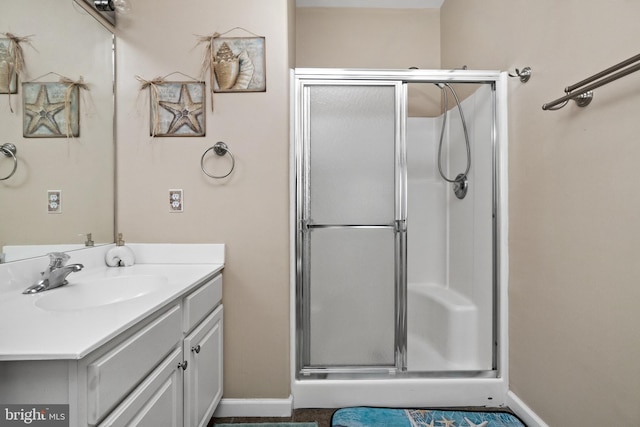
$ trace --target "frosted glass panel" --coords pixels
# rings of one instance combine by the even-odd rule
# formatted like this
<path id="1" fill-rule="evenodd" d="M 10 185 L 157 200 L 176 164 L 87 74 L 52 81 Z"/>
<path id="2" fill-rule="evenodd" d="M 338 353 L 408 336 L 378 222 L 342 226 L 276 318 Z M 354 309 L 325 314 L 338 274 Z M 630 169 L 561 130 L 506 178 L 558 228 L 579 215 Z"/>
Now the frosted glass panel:
<path id="1" fill-rule="evenodd" d="M 376 365 L 394 365 L 394 306 L 395 302 L 394 281 L 394 229 L 367 229 L 341 228 L 337 229 L 315 229 L 310 232 L 311 267 L 310 272 L 310 361 L 312 366 Z"/>
<path id="2" fill-rule="evenodd" d="M 395 152 L 395 86 L 363 86 L 333 85 L 333 86 L 310 86 L 310 184 L 311 220 L 317 224 L 390 224 L 394 220 Z"/>

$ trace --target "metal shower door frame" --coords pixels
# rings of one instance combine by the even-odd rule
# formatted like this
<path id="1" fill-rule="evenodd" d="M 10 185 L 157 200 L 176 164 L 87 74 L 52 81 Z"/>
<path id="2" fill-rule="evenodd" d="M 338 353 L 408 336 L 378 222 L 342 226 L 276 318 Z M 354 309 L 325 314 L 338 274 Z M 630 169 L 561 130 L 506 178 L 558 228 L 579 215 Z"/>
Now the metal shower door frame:
<path id="1" fill-rule="evenodd" d="M 507 169 L 506 132 L 506 73 L 492 70 L 385 70 L 298 68 L 291 71 L 292 120 L 292 172 L 296 174 L 292 184 L 292 215 L 296 215 L 292 235 L 293 251 L 292 312 L 294 316 L 292 327 L 293 384 L 298 387 L 308 379 L 326 378 L 328 374 L 384 374 L 383 370 L 374 370 L 352 367 L 341 369 L 317 369 L 305 371 L 302 363 L 304 355 L 304 343 L 309 340 L 302 328 L 305 319 L 302 308 L 305 296 L 303 290 L 305 260 L 301 257 L 304 228 L 304 186 L 308 181 L 308 164 L 304 164 L 303 143 L 308 136 L 302 123 L 309 120 L 301 108 L 305 99 L 303 87 L 314 82 L 335 83 L 339 81 L 350 82 L 394 82 L 401 85 L 401 105 L 396 109 L 402 113 L 396 119 L 402 149 L 396 151 L 396 156 L 402 159 L 396 166 L 405 173 L 397 183 L 396 191 L 401 190 L 403 216 L 396 221 L 396 228 L 402 231 L 401 251 L 396 251 L 396 262 L 405 266 L 400 273 L 396 272 L 396 367 L 386 370 L 386 374 L 414 377 L 465 376 L 464 372 L 437 373 L 406 372 L 407 365 L 406 254 L 406 150 L 407 83 L 468 83 L 491 84 L 493 88 L 493 119 L 492 138 L 493 164 L 492 170 L 493 190 L 493 291 L 494 297 L 493 370 L 477 374 L 481 377 L 506 378 L 508 365 L 507 351 L 508 333 L 506 323 L 507 263 L 507 226 L 508 222 L 506 173 Z M 308 108 L 303 110 L 308 114 Z"/>
<path id="2" fill-rule="evenodd" d="M 295 188 L 296 227 L 295 234 L 296 276 L 296 372 L 307 377 L 337 373 L 365 372 L 386 374 L 405 369 L 406 365 L 406 186 L 406 161 L 405 138 L 406 127 L 405 114 L 407 91 L 406 84 L 399 80 L 368 80 L 345 78 L 338 75 L 325 76 L 329 78 L 307 78 L 295 75 L 294 80 L 294 158 L 296 175 Z M 310 361 L 310 332 L 307 326 L 310 324 L 309 311 L 304 309 L 310 307 L 308 291 L 310 284 L 310 260 L 302 255 L 309 252 L 308 231 L 314 228 L 362 228 L 377 229 L 388 228 L 394 230 L 395 261 L 394 283 L 395 303 L 394 366 L 369 366 L 311 367 L 305 366 L 305 361 Z M 361 225 L 356 224 L 328 226 L 311 224 L 309 220 L 310 216 L 310 107 L 310 88 L 314 86 L 386 86 L 394 88 L 395 95 L 394 118 L 395 183 L 394 222 L 389 224 Z"/>

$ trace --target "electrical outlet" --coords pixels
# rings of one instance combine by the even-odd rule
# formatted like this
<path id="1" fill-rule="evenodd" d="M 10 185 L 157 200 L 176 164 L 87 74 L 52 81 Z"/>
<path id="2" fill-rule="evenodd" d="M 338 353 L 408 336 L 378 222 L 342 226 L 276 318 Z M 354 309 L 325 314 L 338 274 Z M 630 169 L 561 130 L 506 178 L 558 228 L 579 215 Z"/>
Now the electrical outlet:
<path id="1" fill-rule="evenodd" d="M 169 212 L 183 212 L 183 189 L 169 189 Z"/>
<path id="2" fill-rule="evenodd" d="M 61 207 L 62 209 L 61 198 L 61 190 L 48 190 L 47 193 L 48 199 L 47 212 L 51 214 L 57 214 L 62 212 Z"/>

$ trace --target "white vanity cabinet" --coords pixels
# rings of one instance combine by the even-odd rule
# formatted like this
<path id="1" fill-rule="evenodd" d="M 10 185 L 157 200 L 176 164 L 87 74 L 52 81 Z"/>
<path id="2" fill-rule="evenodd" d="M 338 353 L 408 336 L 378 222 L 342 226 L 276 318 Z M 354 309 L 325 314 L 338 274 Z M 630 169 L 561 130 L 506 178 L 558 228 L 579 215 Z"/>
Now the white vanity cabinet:
<path id="1" fill-rule="evenodd" d="M 118 339 L 115 346 L 106 345 L 86 357 L 80 361 L 79 372 L 81 397 L 86 395 L 87 424 L 96 425 L 132 390 L 139 384 L 141 388 L 150 386 L 143 383 L 145 378 L 159 365 L 181 340 L 181 305 L 176 303 L 138 331 L 123 338 Z M 110 423 L 104 425 L 119 425 L 119 423 Z M 86 393 L 82 393 L 84 387 L 86 387 Z M 123 403 L 130 406 L 132 402 Z M 176 362 L 174 369 L 178 370 Z"/>
<path id="2" fill-rule="evenodd" d="M 223 344 L 223 308 L 221 304 L 212 314 L 210 304 L 206 301 L 221 301 L 222 279 L 219 275 L 219 281 L 215 279 L 205 284 L 184 298 L 184 306 L 183 331 L 186 335 L 183 344 L 183 351 L 186 367 L 184 381 L 185 404 L 184 413 L 184 425 L 189 427 L 206 426 L 222 396 L 223 382 L 223 368 L 222 364 Z"/>
<path id="3" fill-rule="evenodd" d="M 143 383 L 122 402 L 99 426 L 126 426 L 130 425 L 141 426 L 158 426 L 177 427 L 182 425 L 183 405 L 183 384 L 182 374 L 176 366 L 182 362 L 182 349 L 175 349 L 151 374 L 147 376 Z"/>
<path id="4" fill-rule="evenodd" d="M 222 396 L 222 368 L 223 308 L 221 304 L 222 276 L 218 275 L 189 294 L 138 331 L 107 350 L 100 349 L 97 355 L 91 355 L 86 359 L 87 409 L 87 424 L 91 426 L 107 427 L 128 426 L 150 426 L 193 427 L 206 426 Z M 138 384 L 131 392 L 131 384 Z"/>
<path id="5" fill-rule="evenodd" d="M 188 364 L 184 378 L 184 426 L 206 427 L 214 411 L 222 396 L 223 386 L 222 346 L 223 316 L 223 308 L 221 305 L 211 314 L 184 339 L 183 353 Z"/>
<path id="6" fill-rule="evenodd" d="M 4 403 L 31 404 L 69 404 L 69 427 L 144 426 L 197 427 L 206 426 L 222 396 L 223 321 L 222 290 L 222 273 L 218 274 L 185 294 L 167 302 L 147 315 L 140 321 L 79 360 L 17 360 L 0 362 L 0 400 Z"/>

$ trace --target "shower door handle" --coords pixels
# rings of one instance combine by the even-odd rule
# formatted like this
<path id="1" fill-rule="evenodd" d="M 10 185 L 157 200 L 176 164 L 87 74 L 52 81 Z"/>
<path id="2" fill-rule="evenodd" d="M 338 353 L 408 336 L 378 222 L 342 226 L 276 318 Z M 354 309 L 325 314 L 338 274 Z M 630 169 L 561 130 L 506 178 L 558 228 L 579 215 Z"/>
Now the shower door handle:
<path id="1" fill-rule="evenodd" d="M 397 225 L 395 221 L 393 223 L 387 224 L 320 224 L 306 223 L 303 227 L 303 231 L 311 230 L 316 229 L 341 229 L 348 228 L 371 229 L 394 229 L 394 232 L 397 228 Z"/>

